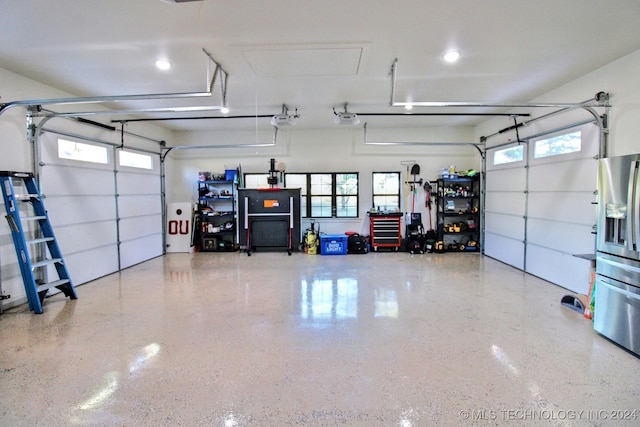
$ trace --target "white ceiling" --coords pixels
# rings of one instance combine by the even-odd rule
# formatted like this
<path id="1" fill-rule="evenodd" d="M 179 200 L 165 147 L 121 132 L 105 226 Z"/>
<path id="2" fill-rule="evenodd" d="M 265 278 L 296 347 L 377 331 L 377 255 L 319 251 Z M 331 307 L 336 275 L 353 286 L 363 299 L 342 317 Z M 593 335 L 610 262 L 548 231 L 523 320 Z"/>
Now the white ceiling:
<path id="1" fill-rule="evenodd" d="M 231 115 L 251 116 L 281 113 L 283 103 L 300 114 L 298 128 L 333 128 L 333 107 L 340 111 L 347 102 L 349 111 L 360 113 L 402 113 L 406 110 L 390 106 L 391 92 L 390 68 L 396 57 L 398 62 L 394 101 L 429 101 L 497 103 L 523 103 L 640 48 L 640 1 L 636 0 L 395 0 L 209 0 L 171 4 L 165 0 L 0 0 L 0 67 L 80 96 L 103 96 L 195 92 L 206 92 L 208 59 L 203 48 L 228 72 L 227 100 Z M 371 125 L 389 126 L 472 125 L 485 118 L 462 116 L 407 116 L 362 116 Z M 178 130 L 269 127 L 269 119 L 163 121 L 159 124 Z M 216 86 L 213 96 L 203 99 L 148 101 L 117 105 L 118 109 L 221 105 L 220 85 Z M 414 107 L 413 113 L 498 111 L 494 109 L 439 109 Z M 456 65 L 445 64 L 440 56 L 449 49 L 458 49 L 462 56 Z M 174 64 L 169 72 L 156 71 L 153 62 L 162 56 Z M 99 116 L 92 119 L 106 123 L 131 116 Z M 223 117 L 216 110 L 181 115 Z M 582 99 L 554 100 L 558 102 L 581 102 L 595 94 L 586 94 Z M 177 117 L 176 112 L 151 115 L 157 118 Z M 83 105 L 76 111 L 91 111 L 93 106 Z M 16 101 L 2 96 L 2 102 Z"/>

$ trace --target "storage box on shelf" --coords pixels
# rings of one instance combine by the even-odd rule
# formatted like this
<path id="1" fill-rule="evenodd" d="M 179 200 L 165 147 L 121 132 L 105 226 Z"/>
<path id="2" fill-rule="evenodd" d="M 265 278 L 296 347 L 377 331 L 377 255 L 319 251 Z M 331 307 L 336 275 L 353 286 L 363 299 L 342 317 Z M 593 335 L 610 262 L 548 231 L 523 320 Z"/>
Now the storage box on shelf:
<path id="1" fill-rule="evenodd" d="M 235 184 L 234 180 L 218 179 L 205 180 L 198 180 L 199 232 L 200 251 L 229 251 L 237 249 L 236 228 Z M 225 178 L 224 174 L 218 178 Z"/>
<path id="2" fill-rule="evenodd" d="M 437 180 L 437 209 L 438 239 L 441 243 L 443 251 L 479 251 L 480 215 L 480 181 L 477 174 L 472 177 L 464 176 L 460 177 L 456 174 L 451 177 L 444 177 Z"/>

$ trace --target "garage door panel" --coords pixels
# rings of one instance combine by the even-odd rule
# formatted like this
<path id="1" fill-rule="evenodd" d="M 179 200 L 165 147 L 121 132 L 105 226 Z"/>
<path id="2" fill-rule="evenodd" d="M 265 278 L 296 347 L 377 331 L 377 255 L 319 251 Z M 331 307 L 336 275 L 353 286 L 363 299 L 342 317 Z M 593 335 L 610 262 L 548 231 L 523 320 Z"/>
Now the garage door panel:
<path id="1" fill-rule="evenodd" d="M 486 233 L 485 236 L 484 251 L 485 255 L 489 256 L 514 267 L 522 270 L 524 267 L 524 245 L 522 240 L 516 240 L 504 236 L 491 233 Z"/>
<path id="2" fill-rule="evenodd" d="M 119 213 L 121 218 L 120 223 L 120 252 L 122 268 L 134 265 L 162 254 L 163 250 L 162 239 L 162 221 L 161 188 L 158 168 L 151 170 L 134 170 L 125 167 L 120 169 L 118 173 Z M 160 163 L 154 161 L 156 167 Z"/>
<path id="3" fill-rule="evenodd" d="M 487 191 L 485 198 L 485 205 L 489 211 L 513 215 L 524 216 L 526 203 L 526 196 L 524 192 L 501 192 Z"/>
<path id="4" fill-rule="evenodd" d="M 82 284 L 103 276 L 110 274 L 118 270 L 118 253 L 117 248 L 114 244 L 113 246 L 97 248 L 90 250 L 75 253 L 65 257 L 65 262 L 74 285 Z"/>
<path id="5" fill-rule="evenodd" d="M 527 249 L 527 272 L 542 278 L 553 283 L 577 293 L 582 294 L 588 294 L 590 275 L 590 262 L 586 260 L 567 254 L 534 245 L 530 245 Z"/>
<path id="6" fill-rule="evenodd" d="M 162 255 L 162 234 L 157 234 L 122 243 L 120 250 L 121 250 L 121 260 L 122 268 L 126 268 L 155 257 Z"/>
<path id="7" fill-rule="evenodd" d="M 595 224 L 595 206 L 593 203 L 595 196 L 590 193 L 565 192 L 567 193 L 531 193 L 529 196 L 529 216 L 535 218 L 544 218 L 552 220 L 567 222 L 574 222 L 591 226 Z"/>
<path id="8" fill-rule="evenodd" d="M 595 249 L 595 238 L 591 231 L 591 226 L 578 224 L 564 223 L 538 219 L 531 219 L 528 221 L 527 242 L 533 244 L 558 249 L 562 248 L 562 251 L 571 254 L 578 254 L 593 253 Z M 573 236 L 569 240 L 567 236 Z"/>
<path id="9" fill-rule="evenodd" d="M 121 241 L 124 241 L 152 234 L 157 233 L 161 230 L 161 215 L 147 215 L 149 216 L 136 217 L 125 219 L 121 219 L 120 224 Z M 160 223 L 160 230 L 158 227 Z"/>
<path id="10" fill-rule="evenodd" d="M 120 216 L 124 218 L 143 215 L 161 214 L 162 211 L 158 195 L 138 195 L 136 196 L 123 196 L 119 197 L 119 210 Z"/>
<path id="11" fill-rule="evenodd" d="M 114 220 L 116 216 L 115 207 L 115 202 L 112 196 L 106 196 L 75 196 L 65 197 L 61 196 L 47 197 L 45 201 L 50 219 L 54 227 L 65 226 L 65 225 L 110 220 Z"/>
<path id="12" fill-rule="evenodd" d="M 514 216 L 506 214 L 496 213 L 487 213 L 485 216 L 485 230 L 489 230 L 493 233 L 506 236 L 515 239 L 522 241 L 524 240 L 524 220 L 522 216 Z"/>
<path id="13" fill-rule="evenodd" d="M 551 163 L 531 166 L 529 171 L 530 175 L 530 182 L 529 187 L 530 191 L 546 191 L 551 188 L 557 191 L 578 191 L 593 192 L 596 188 L 596 183 L 594 178 L 597 173 L 597 162 L 592 158 L 582 159 L 569 162 Z"/>
<path id="14" fill-rule="evenodd" d="M 78 168 L 50 166 L 42 168 L 41 180 L 43 184 L 41 189 L 42 193 L 48 196 L 51 195 L 112 195 L 114 192 L 114 180 L 112 171 L 86 168 Z"/>
<path id="15" fill-rule="evenodd" d="M 523 171 L 525 169 L 514 169 L 510 168 L 506 169 L 493 170 L 486 173 L 486 189 L 492 191 L 524 191 L 526 188 L 526 176 Z"/>
<path id="16" fill-rule="evenodd" d="M 63 254 L 74 253 L 89 250 L 98 247 L 117 244 L 116 235 L 116 225 L 115 221 L 99 222 L 81 224 L 59 227 L 55 228 L 55 234 Z"/>
<path id="17" fill-rule="evenodd" d="M 123 195 L 132 194 L 154 194 L 159 195 L 161 191 L 159 177 L 156 175 L 151 175 L 139 173 L 132 173 L 118 172 L 118 192 Z"/>

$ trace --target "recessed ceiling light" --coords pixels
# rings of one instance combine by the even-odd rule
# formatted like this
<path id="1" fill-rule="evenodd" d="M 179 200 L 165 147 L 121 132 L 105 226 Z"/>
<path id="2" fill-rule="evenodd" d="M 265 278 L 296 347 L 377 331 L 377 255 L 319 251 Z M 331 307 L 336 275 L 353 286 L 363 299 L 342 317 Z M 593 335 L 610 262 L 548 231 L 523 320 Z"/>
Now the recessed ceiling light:
<path id="1" fill-rule="evenodd" d="M 220 111 L 222 114 L 226 114 L 229 113 L 229 108 L 225 106 L 221 108 Z"/>
<path id="2" fill-rule="evenodd" d="M 167 70 L 171 68 L 171 64 L 169 61 L 160 59 L 162 60 L 157 60 L 155 63 L 156 67 L 161 70 Z"/>
<path id="3" fill-rule="evenodd" d="M 405 107 L 406 110 L 411 110 L 413 109 L 413 105 L 411 104 L 406 104 Z"/>
<path id="4" fill-rule="evenodd" d="M 443 57 L 444 61 L 448 63 L 452 63 L 456 62 L 459 58 L 460 57 L 460 53 L 456 51 L 450 51 L 446 53 L 445 53 Z"/>

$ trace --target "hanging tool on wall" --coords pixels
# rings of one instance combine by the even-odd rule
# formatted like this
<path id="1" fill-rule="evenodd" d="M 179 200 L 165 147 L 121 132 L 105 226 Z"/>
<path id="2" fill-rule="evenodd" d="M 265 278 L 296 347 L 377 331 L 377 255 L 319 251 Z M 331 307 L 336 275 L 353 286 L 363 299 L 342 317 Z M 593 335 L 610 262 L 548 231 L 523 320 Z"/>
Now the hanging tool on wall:
<path id="1" fill-rule="evenodd" d="M 406 173 L 404 181 L 405 183 L 405 190 L 404 194 L 405 202 L 404 204 L 405 220 L 408 216 L 408 201 L 410 186 L 410 167 L 415 164 L 416 164 L 416 160 L 404 160 L 406 161 L 401 161 L 401 165 L 406 165 Z"/>
<path id="2" fill-rule="evenodd" d="M 411 167 L 411 171 L 410 171 L 413 177 L 413 179 L 411 183 L 412 195 L 412 200 L 411 213 L 415 213 L 415 198 L 418 188 L 418 182 L 416 178 L 420 173 L 420 166 L 416 163 Z M 420 184 L 421 182 L 423 180 L 420 180 Z"/>
<path id="3" fill-rule="evenodd" d="M 425 192 L 425 206 L 428 210 L 429 222 L 429 230 L 433 230 L 432 223 L 432 202 L 431 197 L 432 187 L 429 181 L 425 181 L 423 188 L 424 188 Z"/>

